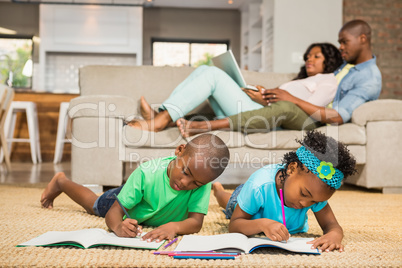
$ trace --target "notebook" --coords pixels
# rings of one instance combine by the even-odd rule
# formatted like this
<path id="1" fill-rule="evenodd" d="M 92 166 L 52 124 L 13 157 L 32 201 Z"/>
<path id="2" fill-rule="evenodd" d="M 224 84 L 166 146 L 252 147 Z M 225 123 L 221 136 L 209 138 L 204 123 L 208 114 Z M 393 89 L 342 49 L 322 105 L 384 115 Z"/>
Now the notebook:
<path id="1" fill-rule="evenodd" d="M 17 245 L 17 247 L 35 246 L 74 246 L 82 248 L 90 248 L 100 246 L 115 246 L 132 248 L 151 249 L 157 249 L 166 241 L 156 242 L 151 242 L 143 241 L 140 237 L 130 238 L 119 237 L 114 234 L 102 229 L 95 228 L 93 229 L 86 229 L 75 231 L 51 231 L 41 235 L 21 244 Z"/>
<path id="2" fill-rule="evenodd" d="M 266 237 L 251 237 L 251 238 L 239 233 L 228 233 L 226 234 L 214 235 L 208 236 L 186 235 L 183 238 L 175 249 L 175 251 L 184 252 L 188 251 L 197 252 L 211 251 L 234 252 L 240 252 L 249 253 L 257 248 L 264 247 L 274 247 L 297 253 L 320 254 L 319 249 L 311 249 L 312 244 L 306 244 L 306 242 L 314 240 L 311 238 L 302 238 L 290 237 L 287 242 L 283 242 L 273 241 Z"/>
<path id="3" fill-rule="evenodd" d="M 259 91 L 256 87 L 251 85 L 247 85 L 238 65 L 233 54 L 231 50 L 228 50 L 228 51 L 213 58 L 212 59 L 213 64 L 224 71 L 242 88 L 250 89 L 252 90 Z"/>

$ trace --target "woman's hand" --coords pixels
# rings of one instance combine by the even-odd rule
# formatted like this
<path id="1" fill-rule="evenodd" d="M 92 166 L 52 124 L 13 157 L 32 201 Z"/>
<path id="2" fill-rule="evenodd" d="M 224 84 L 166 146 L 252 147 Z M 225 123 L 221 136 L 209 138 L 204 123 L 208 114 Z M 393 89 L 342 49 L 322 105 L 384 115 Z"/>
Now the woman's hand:
<path id="1" fill-rule="evenodd" d="M 297 99 L 297 98 L 292 95 L 287 91 L 277 88 L 273 89 L 262 89 L 261 93 L 262 95 L 262 97 L 267 104 L 272 103 L 274 103 L 278 101 L 287 101 L 295 103 Z"/>
<path id="2" fill-rule="evenodd" d="M 257 87 L 259 91 L 257 93 L 257 91 L 245 88 L 242 88 L 243 91 L 255 102 L 260 104 L 264 106 L 267 106 L 267 101 L 263 98 L 262 91 L 266 89 L 261 86 L 257 86 L 259 85 L 255 86 Z"/>
<path id="3" fill-rule="evenodd" d="M 175 226 L 173 222 L 169 222 L 171 223 L 164 224 L 142 236 L 142 240 L 146 240 L 146 241 L 150 242 L 154 241 L 159 242 L 166 239 L 167 240 L 171 241 L 176 235 Z"/>
<path id="4" fill-rule="evenodd" d="M 329 232 L 326 234 L 312 241 L 306 243 L 310 244 L 314 244 L 312 246 L 313 249 L 318 247 L 320 252 L 329 252 L 337 249 L 341 252 L 345 251 L 344 250 L 344 246 L 341 243 L 343 236 L 343 235 L 335 231 L 331 232 Z"/>

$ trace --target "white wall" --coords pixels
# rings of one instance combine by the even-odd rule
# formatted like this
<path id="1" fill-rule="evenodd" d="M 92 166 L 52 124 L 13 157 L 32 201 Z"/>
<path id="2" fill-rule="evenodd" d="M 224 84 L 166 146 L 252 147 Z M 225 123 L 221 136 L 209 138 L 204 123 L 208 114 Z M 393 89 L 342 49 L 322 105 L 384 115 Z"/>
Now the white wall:
<path id="1" fill-rule="evenodd" d="M 274 61 L 273 72 L 298 72 L 303 62 L 301 58 L 304 53 L 306 48 L 312 43 L 317 42 L 329 42 L 337 46 L 338 32 L 342 25 L 342 0 L 269 0 L 274 2 Z"/>
<path id="2" fill-rule="evenodd" d="M 143 33 L 143 65 L 152 65 L 151 46 L 151 38 L 164 38 L 181 39 L 204 40 L 219 40 L 224 41 L 229 40 L 231 48 L 236 57 L 239 57 L 240 51 L 240 12 L 237 10 L 189 9 L 160 8 L 144 8 Z"/>
<path id="3" fill-rule="evenodd" d="M 87 63 L 94 64 L 105 64 L 104 58 L 101 54 L 106 54 L 110 57 L 121 55 L 123 57 L 115 57 L 116 61 L 115 64 L 123 64 L 126 62 L 119 59 L 127 56 L 135 58 L 137 66 L 142 64 L 142 31 L 143 11 L 142 7 L 103 6 L 81 5 L 52 5 L 40 4 L 40 36 L 41 40 L 39 58 L 38 89 L 47 91 L 64 90 L 73 92 L 78 89 L 78 68 Z M 57 74 L 62 74 L 58 76 L 60 81 L 72 80 L 71 89 L 62 88 L 59 81 L 56 85 L 55 78 Z M 76 64 L 72 65 L 66 53 L 70 53 L 75 59 Z M 91 56 L 90 60 L 83 54 L 87 54 Z M 59 57 L 58 52 L 64 57 Z M 49 55 L 55 56 L 50 59 Z"/>

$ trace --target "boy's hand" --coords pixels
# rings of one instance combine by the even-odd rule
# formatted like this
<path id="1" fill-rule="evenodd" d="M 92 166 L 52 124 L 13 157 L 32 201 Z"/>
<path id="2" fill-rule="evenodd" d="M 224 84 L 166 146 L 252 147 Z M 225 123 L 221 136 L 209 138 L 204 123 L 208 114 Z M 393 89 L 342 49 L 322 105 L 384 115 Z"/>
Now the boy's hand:
<path id="1" fill-rule="evenodd" d="M 312 241 L 306 243 L 310 244 L 314 244 L 312 246 L 313 249 L 319 247 L 319 251 L 322 252 L 327 252 L 338 249 L 340 253 L 344 251 L 344 247 L 341 243 L 342 239 L 342 235 L 336 232 L 328 232 L 328 233 Z"/>
<path id="2" fill-rule="evenodd" d="M 154 241 L 159 242 L 166 239 L 167 240 L 172 240 L 176 235 L 175 229 L 173 223 L 169 223 L 162 225 L 155 229 L 149 232 L 141 238 L 146 241 L 150 242 Z"/>
<path id="3" fill-rule="evenodd" d="M 140 225 L 139 227 L 137 220 L 133 219 L 126 218 L 125 220 L 120 223 L 114 231 L 117 236 L 122 237 L 137 237 L 142 231 L 142 229 Z"/>
<path id="4" fill-rule="evenodd" d="M 273 241 L 285 241 L 289 240 L 290 235 L 287 229 L 283 224 L 276 221 L 266 219 L 266 220 L 262 222 L 262 227 L 261 225 L 262 230 L 267 237 Z"/>

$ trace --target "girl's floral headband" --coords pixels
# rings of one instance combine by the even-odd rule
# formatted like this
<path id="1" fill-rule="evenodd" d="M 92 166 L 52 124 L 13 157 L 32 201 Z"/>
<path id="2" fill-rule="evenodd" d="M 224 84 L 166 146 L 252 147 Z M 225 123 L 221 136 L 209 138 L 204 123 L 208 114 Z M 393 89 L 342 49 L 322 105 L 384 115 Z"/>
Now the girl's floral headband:
<path id="1" fill-rule="evenodd" d="M 336 189 L 340 189 L 342 179 L 344 178 L 344 174 L 336 168 L 334 168 L 332 163 L 319 160 L 314 154 L 303 146 L 301 146 L 296 152 L 299 159 L 306 167 L 324 182 L 328 185 Z"/>

